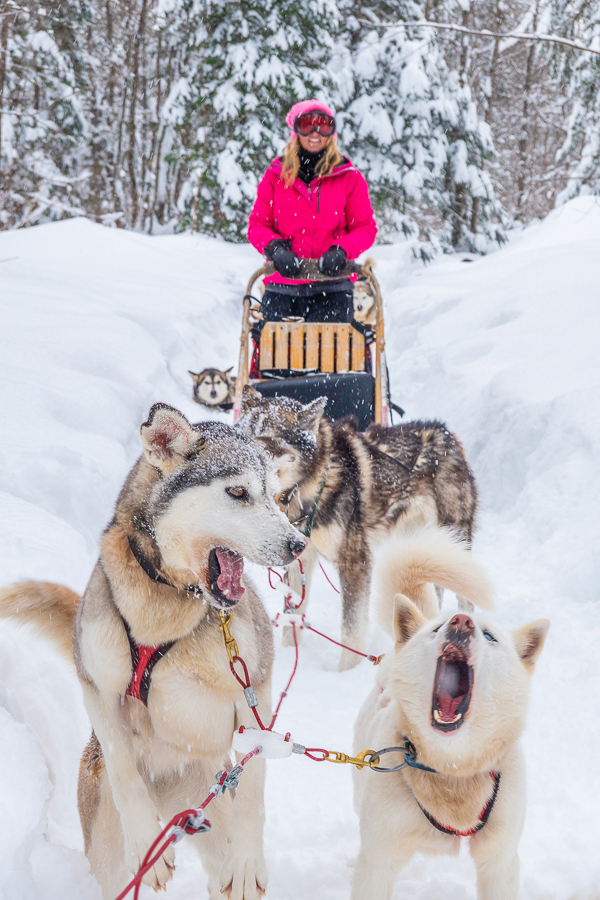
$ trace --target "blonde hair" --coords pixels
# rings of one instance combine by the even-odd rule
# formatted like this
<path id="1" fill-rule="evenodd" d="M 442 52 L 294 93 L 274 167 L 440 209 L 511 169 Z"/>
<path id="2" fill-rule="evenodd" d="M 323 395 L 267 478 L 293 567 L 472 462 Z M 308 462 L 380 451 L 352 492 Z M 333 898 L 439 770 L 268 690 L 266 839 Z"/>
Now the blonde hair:
<path id="1" fill-rule="evenodd" d="M 298 174 L 300 164 L 299 159 L 299 153 L 301 145 L 297 134 L 286 146 L 284 150 L 281 178 L 287 186 L 291 186 L 294 182 Z M 325 148 L 325 152 L 323 156 L 319 161 L 315 169 L 315 176 L 321 176 L 328 175 L 335 166 L 342 162 L 344 158 L 341 154 L 333 137 L 329 137 Z"/>

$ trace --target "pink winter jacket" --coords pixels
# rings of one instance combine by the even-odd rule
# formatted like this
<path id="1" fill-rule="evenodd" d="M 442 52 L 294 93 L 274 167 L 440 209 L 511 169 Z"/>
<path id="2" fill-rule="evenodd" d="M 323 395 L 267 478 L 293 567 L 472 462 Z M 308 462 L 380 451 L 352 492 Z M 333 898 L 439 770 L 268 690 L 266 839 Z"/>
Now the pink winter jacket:
<path id="1" fill-rule="evenodd" d="M 377 229 L 365 179 L 347 159 L 332 170 L 328 175 L 315 177 L 308 187 L 299 177 L 288 188 L 280 177 L 282 166 L 281 160 L 275 159 L 270 165 L 258 187 L 257 198 L 249 218 L 248 239 L 261 254 L 270 241 L 283 238 L 291 241 L 292 250 L 301 258 L 319 258 L 333 245 L 338 245 L 346 251 L 348 259 L 354 259 L 373 244 L 377 233 Z M 277 273 L 266 278 L 265 282 L 290 284 L 299 283 L 300 279 L 288 279 Z"/>

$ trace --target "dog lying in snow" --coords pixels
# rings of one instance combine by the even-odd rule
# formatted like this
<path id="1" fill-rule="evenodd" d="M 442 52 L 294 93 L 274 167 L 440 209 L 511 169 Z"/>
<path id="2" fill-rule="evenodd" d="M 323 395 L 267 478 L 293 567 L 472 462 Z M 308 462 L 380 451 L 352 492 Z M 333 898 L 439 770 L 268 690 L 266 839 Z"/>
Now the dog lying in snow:
<path id="1" fill-rule="evenodd" d="M 196 402 L 207 407 L 227 410 L 232 408 L 235 389 L 235 377 L 229 374 L 233 367 L 223 371 L 212 368 L 207 368 L 198 373 L 189 372 L 194 383 L 193 398 Z"/>
<path id="2" fill-rule="evenodd" d="M 305 405 L 286 397 L 267 399 L 250 386 L 245 386 L 242 399 L 242 413 L 238 426 L 257 439 L 276 460 L 282 489 L 281 500 L 291 518 L 309 535 L 314 549 L 337 566 L 342 594 L 342 642 L 363 651 L 366 638 L 373 551 L 391 532 L 419 522 L 453 526 L 466 542 L 471 540 L 477 503 L 477 486 L 461 445 L 442 423 L 415 421 L 392 427 L 372 426 L 362 435 L 350 420 L 333 423 L 323 415 L 326 397 Z M 360 660 L 356 654 L 343 650 L 339 669 L 351 668 Z M 316 555 L 311 551 L 303 556 L 308 590 Z M 298 592 L 297 572 L 290 571 L 291 587 Z M 307 610 L 308 594 L 302 611 Z"/>
<path id="3" fill-rule="evenodd" d="M 127 478 L 116 505 L 115 515 L 102 537 L 100 557 L 81 601 L 73 592 L 58 585 L 30 582 L 0 590 L 0 615 L 30 622 L 75 661 L 94 732 L 81 760 L 78 797 L 86 854 L 106 900 L 112 900 L 127 885 L 160 830 L 159 822 L 203 801 L 219 769 L 231 769 L 230 750 L 234 728 L 255 723 L 241 689 L 231 673 L 219 625 L 218 608 L 233 609 L 231 631 L 247 664 L 262 716 L 269 716 L 273 650 L 271 623 L 251 582 L 243 576 L 243 555 L 263 566 L 290 564 L 307 543 L 275 504 L 272 465 L 257 444 L 237 430 L 215 421 L 191 425 L 179 411 L 156 403 L 141 429 L 143 454 Z M 232 900 L 258 900 L 266 885 L 266 868 L 262 849 L 264 760 L 252 759 L 234 796 L 229 791 L 210 807 L 211 832 L 191 839 L 208 870 L 210 898 L 227 895 Z M 174 867 L 174 849 L 171 845 L 142 880 L 156 889 L 168 883 Z M 151 650 L 154 668 L 137 665 Z"/>
<path id="4" fill-rule="evenodd" d="M 410 741 L 408 758 L 436 771 L 426 771 L 409 765 L 394 773 L 378 773 L 366 769 L 354 772 L 355 806 L 360 817 L 361 845 L 352 887 L 352 900 L 388 900 L 397 874 L 415 852 L 457 854 L 461 836 L 470 838 L 470 851 L 476 867 L 479 900 L 517 900 L 519 875 L 518 846 L 525 815 L 524 765 L 519 740 L 524 725 L 529 679 L 545 640 L 549 622 L 541 619 L 508 634 L 486 615 L 438 614 L 433 582 L 457 591 L 477 606 L 490 607 L 491 589 L 469 552 L 441 530 L 426 529 L 390 542 L 378 568 L 382 578 L 375 592 L 377 621 L 396 639 L 395 649 L 382 660 L 376 685 L 363 704 L 355 726 L 355 749 L 398 747 Z M 396 766 L 403 757 L 395 753 L 380 756 L 380 767 Z"/>

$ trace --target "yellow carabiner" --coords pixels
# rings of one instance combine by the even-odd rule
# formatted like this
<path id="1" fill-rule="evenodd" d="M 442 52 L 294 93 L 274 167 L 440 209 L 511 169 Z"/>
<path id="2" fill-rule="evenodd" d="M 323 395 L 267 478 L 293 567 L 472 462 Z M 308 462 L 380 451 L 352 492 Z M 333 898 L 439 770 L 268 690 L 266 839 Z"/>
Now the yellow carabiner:
<path id="1" fill-rule="evenodd" d="M 369 767 L 378 765 L 379 761 L 379 757 L 375 755 L 373 750 L 363 750 L 356 757 L 352 757 L 340 752 L 334 751 L 326 751 L 328 755 L 325 757 L 326 761 L 343 764 L 350 764 L 355 765 L 360 771 L 364 766 Z M 374 757 L 368 760 L 364 758 L 368 756 Z"/>
<path id="2" fill-rule="evenodd" d="M 239 657 L 239 652 L 237 644 L 230 632 L 229 625 L 231 618 L 231 612 L 226 613 L 220 609 L 219 614 L 221 621 L 219 627 L 223 632 L 226 649 L 229 657 L 230 662 L 234 662 L 234 657 Z"/>

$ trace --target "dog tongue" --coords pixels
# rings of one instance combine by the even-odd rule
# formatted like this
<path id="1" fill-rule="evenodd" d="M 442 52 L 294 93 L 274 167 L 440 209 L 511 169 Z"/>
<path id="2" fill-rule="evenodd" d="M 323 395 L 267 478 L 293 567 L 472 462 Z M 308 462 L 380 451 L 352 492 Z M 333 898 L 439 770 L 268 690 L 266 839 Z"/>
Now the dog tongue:
<path id="1" fill-rule="evenodd" d="M 453 697 L 447 693 L 440 693 L 437 697 L 437 704 L 441 719 L 446 720 L 453 721 L 458 707 L 464 695 L 460 695 L 457 697 Z"/>
<path id="2" fill-rule="evenodd" d="M 241 583 L 241 578 L 243 571 L 243 556 L 230 549 L 222 548 L 216 548 L 216 553 L 220 568 L 220 574 L 217 580 L 217 585 L 220 590 L 227 599 L 233 601 L 237 602 L 243 594 L 245 590 Z"/>

